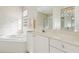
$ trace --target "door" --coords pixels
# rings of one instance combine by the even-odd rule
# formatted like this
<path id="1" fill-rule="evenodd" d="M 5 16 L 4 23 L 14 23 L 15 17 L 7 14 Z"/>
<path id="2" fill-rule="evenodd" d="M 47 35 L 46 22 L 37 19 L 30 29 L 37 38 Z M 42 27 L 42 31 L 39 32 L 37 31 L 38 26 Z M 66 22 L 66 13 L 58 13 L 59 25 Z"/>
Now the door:
<path id="1" fill-rule="evenodd" d="M 49 42 L 48 38 L 38 35 L 37 34 L 34 40 L 34 52 L 37 53 L 48 53 L 49 51 Z"/>

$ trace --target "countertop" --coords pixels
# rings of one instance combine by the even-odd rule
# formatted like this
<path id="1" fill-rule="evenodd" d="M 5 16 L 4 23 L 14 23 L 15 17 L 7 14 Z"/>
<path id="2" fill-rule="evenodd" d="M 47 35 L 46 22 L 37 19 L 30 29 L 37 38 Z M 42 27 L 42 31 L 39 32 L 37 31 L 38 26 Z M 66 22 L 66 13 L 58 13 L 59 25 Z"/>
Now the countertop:
<path id="1" fill-rule="evenodd" d="M 77 46 L 79 46 L 79 32 L 71 32 L 59 31 L 51 31 L 49 32 L 33 32 L 34 34 L 39 35 L 46 37 L 50 39 L 55 39 L 63 41 L 67 43 L 73 44 Z"/>

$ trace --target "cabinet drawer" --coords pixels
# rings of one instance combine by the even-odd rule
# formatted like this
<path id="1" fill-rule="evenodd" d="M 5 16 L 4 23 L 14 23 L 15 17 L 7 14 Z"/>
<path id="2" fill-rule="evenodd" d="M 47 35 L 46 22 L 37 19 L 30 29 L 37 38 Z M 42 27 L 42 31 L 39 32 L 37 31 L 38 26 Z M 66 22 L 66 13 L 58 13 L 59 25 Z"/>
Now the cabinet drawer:
<path id="1" fill-rule="evenodd" d="M 50 41 L 50 45 L 55 47 L 59 49 L 63 49 L 63 45 L 62 42 L 56 39 L 51 39 Z"/>
<path id="2" fill-rule="evenodd" d="M 63 43 L 64 49 L 64 51 L 72 53 L 77 53 L 78 52 L 79 54 L 79 47 L 76 46 L 71 44 L 65 43 Z"/>
<path id="3" fill-rule="evenodd" d="M 60 50 L 53 47 L 50 47 L 50 53 L 64 53 L 64 52 Z"/>
<path id="4" fill-rule="evenodd" d="M 50 46 L 55 47 L 66 52 L 73 53 L 79 53 L 79 47 L 73 44 L 71 44 L 57 40 L 58 39 L 51 39 L 50 42 Z M 50 48 L 50 52 L 51 50 L 53 48 Z M 52 50 L 53 51 L 55 48 Z M 57 49 L 56 48 L 56 50 L 57 50 Z"/>

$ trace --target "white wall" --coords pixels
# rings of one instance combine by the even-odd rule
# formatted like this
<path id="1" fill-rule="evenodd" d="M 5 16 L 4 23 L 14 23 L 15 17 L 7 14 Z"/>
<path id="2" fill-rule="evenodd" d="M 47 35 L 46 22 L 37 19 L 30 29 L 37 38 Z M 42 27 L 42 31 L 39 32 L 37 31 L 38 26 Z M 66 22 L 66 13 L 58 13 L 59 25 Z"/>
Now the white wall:
<path id="1" fill-rule="evenodd" d="M 61 7 L 54 7 L 53 10 L 53 30 L 60 30 L 61 27 L 60 22 L 60 17 Z"/>
<path id="2" fill-rule="evenodd" d="M 27 9 L 28 15 L 28 26 L 27 27 L 29 31 L 32 30 L 33 30 L 33 20 L 37 20 L 37 11 L 35 6 L 25 6 L 24 9 Z"/>
<path id="3" fill-rule="evenodd" d="M 79 31 L 79 7 L 77 5 L 75 8 L 75 31 Z"/>
<path id="4" fill-rule="evenodd" d="M 3 7 L 0 7 L 0 33 L 7 35 L 10 34 L 15 34 L 13 33 L 17 32 L 18 28 L 18 20 L 20 19 L 21 21 L 22 14 L 21 10 L 22 12 L 21 7 L 15 6 L 17 7 L 11 6 L 12 7 L 8 6 L 4 7 L 6 6 Z"/>

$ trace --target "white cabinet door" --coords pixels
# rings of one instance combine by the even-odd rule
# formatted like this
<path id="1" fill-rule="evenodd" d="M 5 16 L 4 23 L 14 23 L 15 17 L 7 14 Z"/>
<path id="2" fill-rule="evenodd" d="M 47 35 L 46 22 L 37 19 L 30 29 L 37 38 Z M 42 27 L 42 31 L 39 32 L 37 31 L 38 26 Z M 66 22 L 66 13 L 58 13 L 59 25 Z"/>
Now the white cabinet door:
<path id="1" fill-rule="evenodd" d="M 34 40 L 34 44 L 35 50 L 34 48 L 35 52 L 36 53 L 48 53 L 49 51 L 49 43 L 48 38 L 38 35 L 37 34 Z"/>
<path id="2" fill-rule="evenodd" d="M 50 45 L 51 45 L 59 49 L 63 49 L 63 47 L 62 42 L 56 39 L 50 39 Z"/>
<path id="3" fill-rule="evenodd" d="M 61 43 L 64 43 L 56 39 L 50 39 L 50 53 L 64 53 L 66 51 L 63 50 L 64 48 L 63 44 Z"/>
<path id="4" fill-rule="evenodd" d="M 52 47 L 50 47 L 50 53 L 64 53 L 64 52 L 56 48 Z"/>
<path id="5" fill-rule="evenodd" d="M 64 50 L 69 53 L 79 53 L 79 46 L 73 45 L 75 44 L 70 44 L 63 42 Z"/>
<path id="6" fill-rule="evenodd" d="M 28 32 L 27 35 L 27 48 L 28 52 L 32 52 L 30 53 L 34 52 L 34 34 L 32 32 Z"/>

